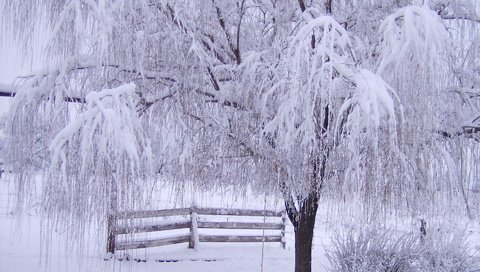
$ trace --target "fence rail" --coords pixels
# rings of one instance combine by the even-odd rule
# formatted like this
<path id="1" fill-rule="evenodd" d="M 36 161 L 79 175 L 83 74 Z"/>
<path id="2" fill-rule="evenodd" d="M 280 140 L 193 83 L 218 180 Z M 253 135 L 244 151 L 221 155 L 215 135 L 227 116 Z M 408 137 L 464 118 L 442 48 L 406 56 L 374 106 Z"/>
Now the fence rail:
<path id="1" fill-rule="evenodd" d="M 232 209 L 214 208 L 194 208 L 188 208 L 147 211 L 131 211 L 121 212 L 108 216 L 107 251 L 113 253 L 117 250 L 137 249 L 175 244 L 189 242 L 189 248 L 196 248 L 199 242 L 280 242 L 283 248 L 285 248 L 285 232 L 286 216 L 284 212 L 265 210 Z M 123 235 L 172 230 L 178 229 L 189 229 L 191 234 L 145 240 L 121 241 L 117 241 L 118 235 Z M 268 230 L 278 230 L 279 234 L 273 235 L 219 235 L 199 234 L 197 229 Z M 230 221 L 220 222 L 214 222 L 207 219 L 199 220 L 199 215 L 211 215 L 219 217 L 262 217 L 277 218 L 281 219 L 281 223 L 259 222 L 234 222 Z M 138 223 L 132 226 L 121 226 L 119 221 L 133 219 L 156 218 L 156 217 L 167 218 L 174 216 L 189 216 L 188 220 L 158 224 L 144 224 Z"/>
<path id="2" fill-rule="evenodd" d="M 257 229 L 263 230 L 261 229 L 268 230 L 281 230 L 284 224 L 280 223 L 261 223 L 239 222 L 198 222 L 198 228 L 203 228 L 226 229 Z"/>
<path id="3" fill-rule="evenodd" d="M 188 221 L 184 221 L 186 222 L 178 222 L 166 224 L 150 225 L 143 226 L 129 227 L 122 227 L 116 228 L 115 233 L 117 235 L 125 234 L 138 233 L 152 232 L 159 231 L 170 230 L 186 228 L 190 228 L 192 222 Z"/>
<path id="4" fill-rule="evenodd" d="M 190 235 L 183 235 L 181 236 L 171 237 L 159 239 L 142 241 L 135 241 L 120 243 L 117 244 L 116 249 L 119 250 L 134 249 L 138 249 L 152 247 L 168 245 L 182 243 L 191 241 L 190 240 Z"/>

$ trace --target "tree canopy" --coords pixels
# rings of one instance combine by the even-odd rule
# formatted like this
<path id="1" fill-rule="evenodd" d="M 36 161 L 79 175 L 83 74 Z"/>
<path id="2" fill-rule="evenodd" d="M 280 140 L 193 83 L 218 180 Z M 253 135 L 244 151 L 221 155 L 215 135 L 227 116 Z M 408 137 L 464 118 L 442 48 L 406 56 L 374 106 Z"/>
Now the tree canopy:
<path id="1" fill-rule="evenodd" d="M 244 190 L 249 185 L 259 192 L 272 189 L 283 196 L 292 224 L 298 224 L 305 206 L 312 207 L 313 214 L 320 199 L 359 199 L 368 215 L 383 215 L 391 208 L 412 213 L 441 213 L 446 210 L 464 213 L 472 218 L 471 208 L 477 205 L 479 108 L 479 2 L 471 0 L 418 1 L 414 0 L 378 1 L 366 0 L 286 1 L 264 0 L 200 1 L 105 0 L 23 1 L 6 0 L 2 2 L 4 27 L 17 27 L 16 38 L 27 48 L 32 45 L 33 33 L 47 29 L 49 42 L 45 52 L 47 67 L 38 73 L 18 79 L 11 91 L 15 93 L 8 129 L 11 137 L 8 147 L 13 170 L 20 188 L 28 188 L 29 175 L 37 166 L 47 171 L 54 182 L 45 184 L 45 193 L 50 196 L 59 190 L 64 191 L 48 201 L 52 213 L 70 210 L 82 194 L 91 194 L 97 214 L 103 214 L 108 205 L 104 197 L 114 183 L 119 198 L 136 199 L 129 193 L 156 174 L 176 186 L 191 182 L 201 190 L 218 186 L 231 186 Z M 85 104 L 72 113 L 67 105 L 72 102 Z M 44 160 L 40 166 L 33 161 Z"/>

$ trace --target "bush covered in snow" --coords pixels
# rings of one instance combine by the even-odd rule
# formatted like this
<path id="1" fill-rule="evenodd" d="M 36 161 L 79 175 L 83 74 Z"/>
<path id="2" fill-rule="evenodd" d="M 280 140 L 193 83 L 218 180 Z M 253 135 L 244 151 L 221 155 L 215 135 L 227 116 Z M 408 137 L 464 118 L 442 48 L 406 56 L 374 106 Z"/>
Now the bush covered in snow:
<path id="1" fill-rule="evenodd" d="M 479 258 L 472 254 L 466 240 L 465 231 L 433 231 L 422 241 L 419 234 L 400 234 L 391 230 L 366 229 L 358 231 L 351 230 L 343 234 L 337 234 L 332 238 L 333 248 L 327 251 L 327 257 L 331 265 L 330 271 L 335 272 L 372 272 L 376 271 L 397 272 L 408 272 L 447 271 L 451 272 L 476 271 L 480 268 L 479 263 Z"/>
<path id="2" fill-rule="evenodd" d="M 453 271 L 457 272 L 476 271 L 480 271 L 480 260 L 477 256 L 473 256 L 466 240 L 467 237 L 464 231 L 435 231 L 437 232 L 432 232 L 426 240 L 422 248 L 421 262 L 422 268 L 415 271 Z"/>

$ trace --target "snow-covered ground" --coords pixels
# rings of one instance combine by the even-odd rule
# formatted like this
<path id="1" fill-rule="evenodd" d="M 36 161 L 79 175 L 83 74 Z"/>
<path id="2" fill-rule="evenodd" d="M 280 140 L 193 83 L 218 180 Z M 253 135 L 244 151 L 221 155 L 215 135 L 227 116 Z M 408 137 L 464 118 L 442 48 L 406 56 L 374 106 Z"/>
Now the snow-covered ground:
<path id="1" fill-rule="evenodd" d="M 130 261 L 104 260 L 105 238 L 93 235 L 88 239 L 87 243 L 80 253 L 65 247 L 64 239 L 71 239 L 61 230 L 51 230 L 54 238 L 49 241 L 50 251 L 47 258 L 43 255 L 41 248 L 42 238 L 40 224 L 40 218 L 36 211 L 35 202 L 22 218 L 22 222 L 17 224 L 16 218 L 13 214 L 13 199 L 12 190 L 8 188 L 4 177 L 0 182 L 0 272 L 63 271 L 89 271 L 93 272 L 108 271 L 206 271 L 210 272 L 231 271 L 261 271 L 262 259 L 262 243 L 201 243 L 197 251 L 188 248 L 186 243 L 176 245 L 128 251 Z M 263 271 L 293 271 L 294 261 L 293 235 L 291 225 L 287 229 L 287 245 L 285 251 L 279 243 L 266 243 L 264 248 L 263 265 Z M 325 266 L 328 262 L 324 255 L 324 246 L 329 243 L 329 231 L 324 230 L 326 225 L 319 222 L 318 226 L 324 229 L 317 229 L 314 244 L 313 271 L 325 271 Z M 198 199 L 204 206 L 210 203 L 213 206 L 224 205 L 227 200 L 230 207 L 262 209 L 264 198 L 255 203 L 256 198 L 235 200 L 217 196 Z M 165 206 L 172 197 L 165 196 Z M 122 258 L 122 253 L 118 253 L 117 258 Z M 280 203 L 268 205 L 274 206 Z"/>
<path id="2" fill-rule="evenodd" d="M 294 271 L 294 243 L 292 226 L 287 227 L 287 240 L 286 249 L 281 248 L 280 243 L 266 243 L 262 260 L 262 243 L 201 243 L 197 251 L 188 248 L 187 243 L 160 247 L 127 251 L 128 255 L 118 251 L 115 259 L 103 260 L 108 256 L 104 253 L 105 245 L 105 237 L 94 230 L 86 239 L 86 243 L 80 251 L 72 250 L 64 241 L 78 242 L 67 235 L 68 231 L 60 229 L 47 229 L 52 235 L 48 241 L 44 241 L 40 226 L 39 205 L 33 201 L 19 223 L 13 213 L 14 192 L 7 183 L 4 175 L 0 180 L 0 272 L 23 272 L 42 271 L 61 272 L 65 271 L 80 272 L 121 271 L 174 271 L 217 272 L 230 271 L 234 272 L 257 271 L 265 271 Z M 154 208 L 189 206 L 193 202 L 200 206 L 211 207 L 262 209 L 281 209 L 282 203 L 272 197 L 265 198 L 259 197 L 238 198 L 234 193 L 220 192 L 186 193 L 195 200 L 186 198 L 179 200 L 174 193 L 164 189 L 161 193 L 157 191 Z M 332 246 L 330 238 L 335 231 L 344 230 L 347 226 L 361 228 L 362 222 L 355 214 L 356 211 L 341 210 L 342 216 L 334 220 L 331 206 L 321 205 L 322 210 L 318 213 L 314 239 L 313 260 L 313 271 L 318 272 L 327 271 L 329 264 L 324 251 Z M 480 232 L 477 224 L 457 220 L 453 221 L 443 218 L 438 222 L 429 221 L 430 226 L 454 226 L 461 229 L 466 228 L 470 235 L 469 240 L 471 247 L 475 253 L 479 253 Z M 396 218 L 395 222 L 389 222 L 390 226 L 409 231 L 418 231 L 417 220 L 401 220 Z M 42 250 L 42 243 L 50 248 L 47 258 Z"/>

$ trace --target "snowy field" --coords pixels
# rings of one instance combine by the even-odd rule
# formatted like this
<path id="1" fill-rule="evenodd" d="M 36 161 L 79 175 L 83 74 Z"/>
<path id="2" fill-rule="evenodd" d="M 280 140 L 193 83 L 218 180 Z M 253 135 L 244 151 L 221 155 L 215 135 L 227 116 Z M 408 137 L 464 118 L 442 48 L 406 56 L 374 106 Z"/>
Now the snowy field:
<path id="1" fill-rule="evenodd" d="M 108 271 L 206 271 L 210 272 L 231 271 L 261 271 L 262 257 L 262 243 L 201 243 L 197 251 L 188 248 L 187 243 L 161 247 L 128 251 L 131 261 L 104 261 L 105 237 L 91 236 L 81 253 L 73 252 L 61 242 L 69 239 L 65 233 L 60 230 L 51 230 L 53 234 L 53 240 L 49 242 L 51 253 L 48 258 L 42 257 L 41 242 L 40 219 L 36 212 L 36 207 L 34 203 L 22 219 L 21 225 L 17 225 L 16 219 L 12 214 L 12 206 L 13 197 L 4 178 L 0 182 L 0 272 L 63 271 L 89 271 L 93 272 Z M 266 243 L 264 249 L 263 271 L 294 271 L 294 248 L 292 228 L 287 226 L 287 242 L 286 249 L 281 248 L 280 243 Z M 313 271 L 325 271 L 325 266 L 328 262 L 324 255 L 324 247 L 330 242 L 326 229 L 317 229 L 314 244 Z M 229 207 L 252 208 L 263 209 L 263 204 L 255 204 L 255 200 L 227 200 L 218 198 L 207 198 L 200 201 L 204 205 L 207 200 L 214 205 L 225 205 L 224 201 L 230 201 Z M 325 228 L 325 224 L 318 222 L 319 228 Z M 124 258 L 120 250 L 116 258 Z M 171 199 L 166 195 L 164 199 Z"/>

